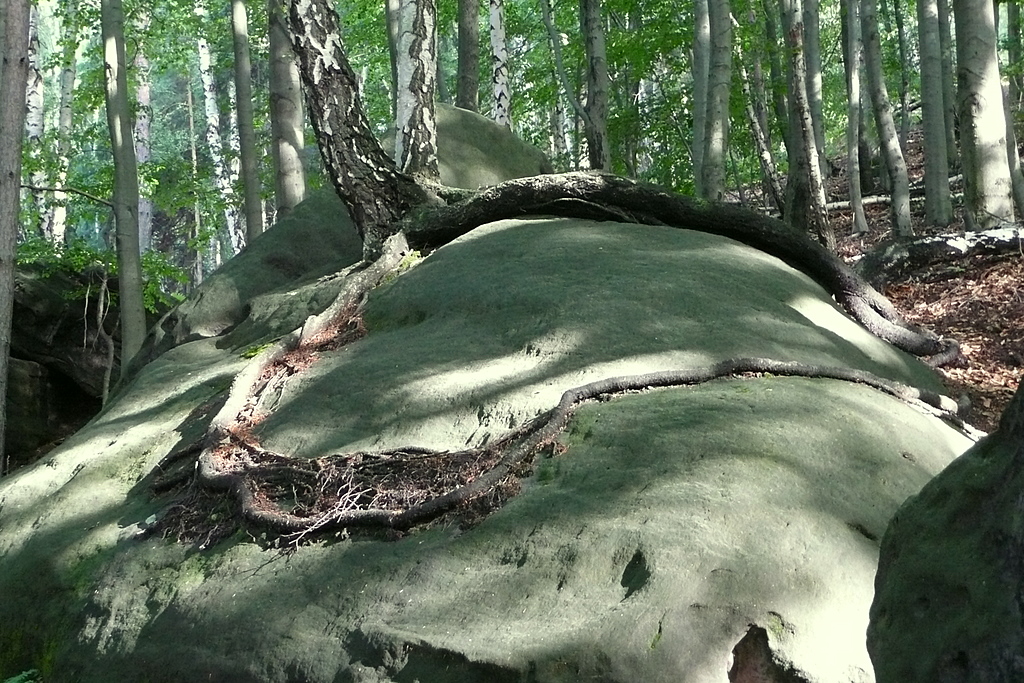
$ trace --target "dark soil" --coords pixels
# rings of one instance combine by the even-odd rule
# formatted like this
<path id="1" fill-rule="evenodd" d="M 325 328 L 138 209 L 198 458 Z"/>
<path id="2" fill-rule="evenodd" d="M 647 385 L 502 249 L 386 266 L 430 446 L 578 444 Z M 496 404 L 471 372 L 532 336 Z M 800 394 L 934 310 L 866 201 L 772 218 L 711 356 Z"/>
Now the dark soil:
<path id="1" fill-rule="evenodd" d="M 965 361 L 959 366 L 943 368 L 941 372 L 951 396 L 967 394 L 973 406 L 967 420 L 984 431 L 993 431 L 1003 410 L 1024 374 L 1024 262 L 1023 251 L 997 256 L 981 256 L 938 264 L 895 280 L 883 291 L 909 320 L 959 341 Z M 864 237 L 850 235 L 851 218 L 849 210 L 835 210 L 830 215 L 838 236 L 840 256 L 851 261 L 890 235 L 888 204 L 865 206 L 870 233 Z M 965 231 L 955 197 L 954 210 L 957 216 L 953 224 L 943 229 L 926 226 L 923 220 L 923 201 L 912 201 L 914 232 L 919 235 L 956 233 Z M 919 136 L 911 134 L 907 159 L 912 186 L 922 181 L 923 159 Z M 829 182 L 829 202 L 848 199 L 845 173 L 841 170 Z"/>

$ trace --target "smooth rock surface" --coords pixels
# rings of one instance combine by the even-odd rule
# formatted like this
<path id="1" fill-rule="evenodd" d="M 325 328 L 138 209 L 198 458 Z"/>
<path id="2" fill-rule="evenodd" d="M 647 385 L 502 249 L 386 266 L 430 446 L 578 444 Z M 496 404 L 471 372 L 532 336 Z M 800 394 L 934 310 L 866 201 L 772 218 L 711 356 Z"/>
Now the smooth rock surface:
<path id="1" fill-rule="evenodd" d="M 521 495 L 471 529 L 437 526 L 388 542 L 362 534 L 304 547 L 289 556 L 262 550 L 244 532 L 210 549 L 187 548 L 138 533 L 177 498 L 147 492 L 155 466 L 169 451 L 196 440 L 231 379 L 247 362 L 226 337 L 183 342 L 145 367 L 101 416 L 47 459 L 0 484 L 0 678 L 37 666 L 51 681 L 576 681 L 580 680 L 710 682 L 766 680 L 842 683 L 873 680 L 864 640 L 880 536 L 895 508 L 970 444 L 966 438 L 934 417 L 867 387 L 837 381 L 764 376 L 633 394 L 581 407 L 562 437 L 565 453 L 541 456 Z M 866 369 L 890 378 L 937 388 L 937 379 L 919 362 L 875 339 L 839 312 L 821 288 L 780 261 L 726 239 L 680 230 L 581 221 L 536 219 L 491 224 L 440 250 L 371 295 L 366 311 L 367 337 L 322 359 L 262 406 L 273 411 L 259 434 L 268 448 L 300 456 L 395 444 L 455 448 L 496 438 L 516 423 L 551 407 L 563 389 L 602 377 L 708 363 L 734 356 L 761 356 Z M 767 646 L 775 678 L 750 678 L 764 667 Z"/>

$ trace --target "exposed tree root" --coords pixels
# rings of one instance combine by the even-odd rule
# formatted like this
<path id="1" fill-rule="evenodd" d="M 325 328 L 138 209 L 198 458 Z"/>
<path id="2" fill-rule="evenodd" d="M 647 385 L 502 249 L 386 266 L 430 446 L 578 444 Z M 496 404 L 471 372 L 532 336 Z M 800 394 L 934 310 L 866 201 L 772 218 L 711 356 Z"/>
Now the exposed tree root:
<path id="1" fill-rule="evenodd" d="M 176 450 L 174 461 L 195 455 L 193 501 L 179 506 L 163 522 L 164 531 L 209 543 L 221 537 L 228 519 L 203 518 L 196 509 L 220 500 L 214 493 L 225 492 L 244 524 L 276 534 L 286 544 L 295 545 L 321 534 L 355 526 L 374 527 L 400 531 L 476 505 L 490 511 L 517 489 L 517 478 L 538 450 L 555 442 L 580 403 L 653 388 L 693 385 L 724 377 L 768 374 L 839 380 L 867 385 L 925 410 L 976 436 L 957 416 L 958 407 L 952 399 L 855 370 L 758 358 L 729 359 L 710 366 L 604 379 L 565 391 L 557 406 L 488 445 L 457 452 L 439 452 L 413 447 L 375 453 L 361 452 L 300 459 L 263 450 L 251 430 L 264 418 L 255 411 L 261 394 L 315 361 L 317 351 L 336 348 L 362 336 L 359 310 L 367 292 L 398 266 L 409 249 L 402 232 L 386 241 L 381 257 L 371 264 L 362 263 L 341 273 L 347 284 L 329 308 L 262 352 L 237 376 L 221 409 L 211 421 L 201 447 Z M 437 209 L 409 225 L 413 245 L 435 247 L 480 224 L 503 216 L 546 213 L 685 227 L 731 237 L 783 259 L 823 283 L 850 312 L 874 332 L 908 350 L 930 354 L 956 348 L 903 322 L 888 301 L 820 246 L 782 224 L 733 207 L 709 206 L 612 176 L 572 174 L 558 178 L 534 178 L 502 184 L 451 207 Z M 180 466 L 153 482 L 158 491 L 178 486 L 186 479 Z"/>
<path id="2" fill-rule="evenodd" d="M 580 172 L 516 179 L 486 189 L 464 200 L 444 207 L 431 206 L 410 213 L 400 224 L 414 248 L 432 250 L 487 222 L 530 215 L 554 215 L 677 227 L 728 237 L 776 257 L 811 277 L 831 294 L 844 309 L 876 336 L 916 356 L 933 356 L 928 362 L 938 366 L 952 361 L 960 355 L 956 342 L 909 324 L 884 296 L 833 254 L 801 232 L 777 220 L 734 205 L 709 203 L 669 192 L 655 186 L 612 175 Z"/>

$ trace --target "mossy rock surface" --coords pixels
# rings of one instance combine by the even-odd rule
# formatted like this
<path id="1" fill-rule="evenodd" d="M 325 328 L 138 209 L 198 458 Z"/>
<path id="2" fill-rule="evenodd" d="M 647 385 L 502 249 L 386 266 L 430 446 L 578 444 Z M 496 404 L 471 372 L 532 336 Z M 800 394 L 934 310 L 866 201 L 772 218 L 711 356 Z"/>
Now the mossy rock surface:
<path id="1" fill-rule="evenodd" d="M 51 681 L 575 681 L 725 681 L 733 651 L 755 624 L 764 630 L 775 661 L 812 681 L 873 681 L 864 639 L 880 537 L 895 509 L 970 444 L 939 419 L 868 387 L 833 380 L 772 377 L 724 379 L 693 387 L 654 390 L 581 406 L 563 434 L 558 455 L 542 454 L 519 496 L 472 528 L 438 525 L 391 541 L 364 534 L 318 542 L 288 555 L 263 550 L 244 533 L 202 550 L 140 535 L 140 529 L 177 499 L 151 496 L 148 486 L 162 457 L 199 437 L 227 383 L 248 361 L 223 336 L 181 343 L 142 369 L 103 414 L 46 460 L 0 483 L 0 677 L 39 667 Z M 270 414 L 257 433 L 267 448 L 301 457 L 402 445 L 455 449 L 486 442 L 553 405 L 563 390 L 603 377 L 705 365 L 727 357 L 756 356 L 854 368 L 933 389 L 939 382 L 925 366 L 871 336 L 843 314 L 813 281 L 773 258 L 729 240 L 684 230 L 560 219 L 527 219 L 486 225 L 431 255 L 369 296 L 366 338 L 329 353 L 263 401 Z"/>

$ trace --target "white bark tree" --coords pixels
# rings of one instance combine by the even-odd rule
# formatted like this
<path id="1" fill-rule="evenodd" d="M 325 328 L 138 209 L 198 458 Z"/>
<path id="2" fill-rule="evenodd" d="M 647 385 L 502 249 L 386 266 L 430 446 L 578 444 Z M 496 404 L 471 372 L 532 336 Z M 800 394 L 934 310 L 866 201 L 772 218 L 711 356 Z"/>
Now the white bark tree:
<path id="1" fill-rule="evenodd" d="M 479 0 L 458 0 L 458 50 L 457 87 L 455 105 L 473 112 L 478 110 L 479 86 Z"/>
<path id="2" fill-rule="evenodd" d="M 491 118 L 500 125 L 511 127 L 511 94 L 509 82 L 508 59 L 508 53 L 505 24 L 504 0 L 489 0 L 489 16 L 490 38 L 492 61 L 492 86 L 493 98 Z"/>
<path id="3" fill-rule="evenodd" d="M 711 49 L 710 26 L 708 12 L 708 0 L 694 0 L 694 40 L 691 57 L 693 90 L 692 99 L 692 125 L 691 160 L 693 169 L 695 194 L 700 197 L 705 197 L 703 179 L 704 154 L 707 136 L 708 80 Z"/>
<path id="4" fill-rule="evenodd" d="M 38 189 L 48 185 L 48 178 L 43 166 L 45 126 L 45 85 L 39 37 L 39 9 L 34 3 L 30 9 L 29 29 L 27 90 L 26 94 L 27 110 L 25 118 L 27 152 L 32 166 L 29 182 L 32 187 L 31 193 L 36 223 L 33 232 L 50 239 L 48 232 L 50 208 L 47 201 L 46 191 Z"/>
<path id="5" fill-rule="evenodd" d="M 847 42 L 846 46 L 847 74 L 847 91 L 848 95 L 846 151 L 848 184 L 853 222 L 852 233 L 863 234 L 869 232 L 863 205 L 860 166 L 860 149 L 862 113 L 861 108 L 860 66 L 862 59 L 862 47 L 859 10 L 860 6 L 859 0 L 844 0 L 844 7 L 846 11 Z"/>
<path id="6" fill-rule="evenodd" d="M 134 128 L 136 161 L 140 167 L 151 160 L 150 134 L 151 130 L 151 88 L 149 60 L 141 48 L 135 54 L 134 64 L 137 87 L 136 92 L 135 124 Z M 153 204 L 147 190 L 140 189 L 138 212 L 140 253 L 151 248 L 153 216 Z"/>
<path id="7" fill-rule="evenodd" d="M 609 108 L 609 92 L 611 88 L 605 44 L 604 28 L 600 0 L 580 0 L 581 30 L 584 36 L 586 63 L 587 98 L 585 108 L 585 135 L 588 147 L 588 161 L 591 169 L 611 170 L 611 149 L 608 133 L 607 121 Z"/>
<path id="8" fill-rule="evenodd" d="M 401 0 L 400 22 L 395 160 L 400 171 L 435 181 L 439 181 L 435 103 L 437 65 L 436 0 Z"/>
<path id="9" fill-rule="evenodd" d="M 1006 127 L 996 47 L 995 19 L 991 0 L 953 0 L 957 63 L 957 97 L 960 120 L 961 157 L 964 179 L 965 221 L 969 229 L 982 230 L 990 228 L 1004 221 L 1012 221 L 1014 216 L 1011 195 L 1011 181 L 1006 150 Z"/>
<path id="10" fill-rule="evenodd" d="M 731 86 L 732 28 L 730 9 L 728 0 L 708 0 L 708 10 L 710 33 L 710 55 L 708 75 L 707 127 L 703 153 L 702 176 L 703 196 L 713 201 L 723 200 L 725 191 L 725 163 L 729 129 L 729 97 Z"/>
<path id="11" fill-rule="evenodd" d="M 302 161 L 302 152 L 304 148 L 304 117 L 300 78 L 294 54 L 291 47 L 291 38 L 280 0 L 268 0 L 270 64 L 270 113 L 272 137 L 272 156 L 275 169 L 275 200 L 278 217 L 285 216 L 304 199 L 306 190 L 305 170 Z"/>

